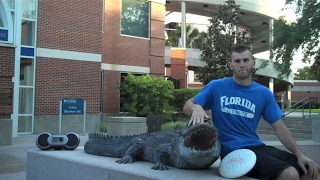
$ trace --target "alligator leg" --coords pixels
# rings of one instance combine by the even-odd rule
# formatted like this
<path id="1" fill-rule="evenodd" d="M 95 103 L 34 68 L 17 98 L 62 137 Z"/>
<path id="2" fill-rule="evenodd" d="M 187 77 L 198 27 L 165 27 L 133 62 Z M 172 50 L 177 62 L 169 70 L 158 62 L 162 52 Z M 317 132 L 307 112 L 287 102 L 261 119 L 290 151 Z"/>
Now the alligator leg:
<path id="1" fill-rule="evenodd" d="M 165 165 L 165 162 L 169 164 L 170 162 L 171 146 L 168 142 L 168 144 L 162 144 L 158 146 L 155 150 L 153 154 L 154 156 L 154 160 L 155 164 L 152 168 L 152 169 L 157 170 L 166 170 L 170 169 L 170 167 Z"/>
<path id="2" fill-rule="evenodd" d="M 132 140 L 132 146 L 129 147 L 125 154 L 125 156 L 115 162 L 122 164 L 120 163 L 124 164 L 129 163 L 132 163 L 133 161 L 133 157 L 134 157 L 141 153 L 142 151 L 142 149 L 144 145 L 144 141 L 141 140 L 143 139 L 137 138 L 136 138 Z"/>

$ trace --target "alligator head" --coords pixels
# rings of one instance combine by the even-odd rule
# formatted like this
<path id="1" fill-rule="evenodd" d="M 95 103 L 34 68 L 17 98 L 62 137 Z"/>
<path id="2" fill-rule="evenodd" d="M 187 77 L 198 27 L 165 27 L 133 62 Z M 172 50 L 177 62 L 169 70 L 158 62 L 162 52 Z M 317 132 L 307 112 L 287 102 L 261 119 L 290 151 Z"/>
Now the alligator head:
<path id="1" fill-rule="evenodd" d="M 218 133 L 214 126 L 207 123 L 197 124 L 192 126 L 188 126 L 180 131 L 180 138 L 176 140 L 175 145 L 174 151 L 180 155 L 180 158 L 196 167 L 202 168 L 206 168 L 210 166 L 218 159 L 220 155 L 221 149 L 220 141 L 218 139 Z"/>

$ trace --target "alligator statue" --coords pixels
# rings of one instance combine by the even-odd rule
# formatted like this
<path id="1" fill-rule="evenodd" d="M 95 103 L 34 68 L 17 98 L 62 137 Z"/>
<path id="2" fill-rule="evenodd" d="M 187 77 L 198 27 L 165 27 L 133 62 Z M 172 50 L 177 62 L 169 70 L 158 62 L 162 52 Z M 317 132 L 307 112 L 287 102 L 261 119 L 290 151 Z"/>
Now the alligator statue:
<path id="1" fill-rule="evenodd" d="M 116 163 L 131 163 L 135 160 L 140 160 L 155 163 L 152 169 L 157 170 L 168 170 L 172 166 L 181 169 L 204 169 L 209 167 L 220 157 L 221 145 L 218 139 L 218 133 L 214 126 L 206 123 L 203 123 L 185 127 L 185 128 L 178 130 L 170 130 L 127 136 L 110 136 L 105 133 L 100 132 L 90 133 L 88 141 L 84 144 L 84 152 L 94 155 L 120 158 Z"/>

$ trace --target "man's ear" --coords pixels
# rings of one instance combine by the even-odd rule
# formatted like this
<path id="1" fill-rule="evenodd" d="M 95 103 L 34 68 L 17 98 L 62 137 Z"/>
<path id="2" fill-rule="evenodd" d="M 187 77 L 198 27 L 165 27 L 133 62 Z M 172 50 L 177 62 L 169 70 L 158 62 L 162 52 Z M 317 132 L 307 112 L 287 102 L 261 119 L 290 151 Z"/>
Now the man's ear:
<path id="1" fill-rule="evenodd" d="M 228 65 L 229 69 L 232 70 L 233 70 L 232 64 L 229 60 Z"/>
<path id="2" fill-rule="evenodd" d="M 252 68 L 255 68 L 255 65 L 256 61 L 254 60 L 253 59 Z"/>

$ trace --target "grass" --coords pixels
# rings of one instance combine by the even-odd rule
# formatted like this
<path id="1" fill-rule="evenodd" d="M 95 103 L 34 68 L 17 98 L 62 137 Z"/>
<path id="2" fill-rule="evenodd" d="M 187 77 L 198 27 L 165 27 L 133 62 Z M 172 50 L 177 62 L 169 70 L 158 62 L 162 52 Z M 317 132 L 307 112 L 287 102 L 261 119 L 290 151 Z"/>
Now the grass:
<path id="1" fill-rule="evenodd" d="M 311 113 L 320 113 L 320 109 L 312 109 L 311 108 Z M 304 110 L 300 109 L 297 109 L 293 112 L 301 112 Z M 305 114 L 306 113 L 309 113 L 310 111 L 309 109 L 304 109 Z"/>

